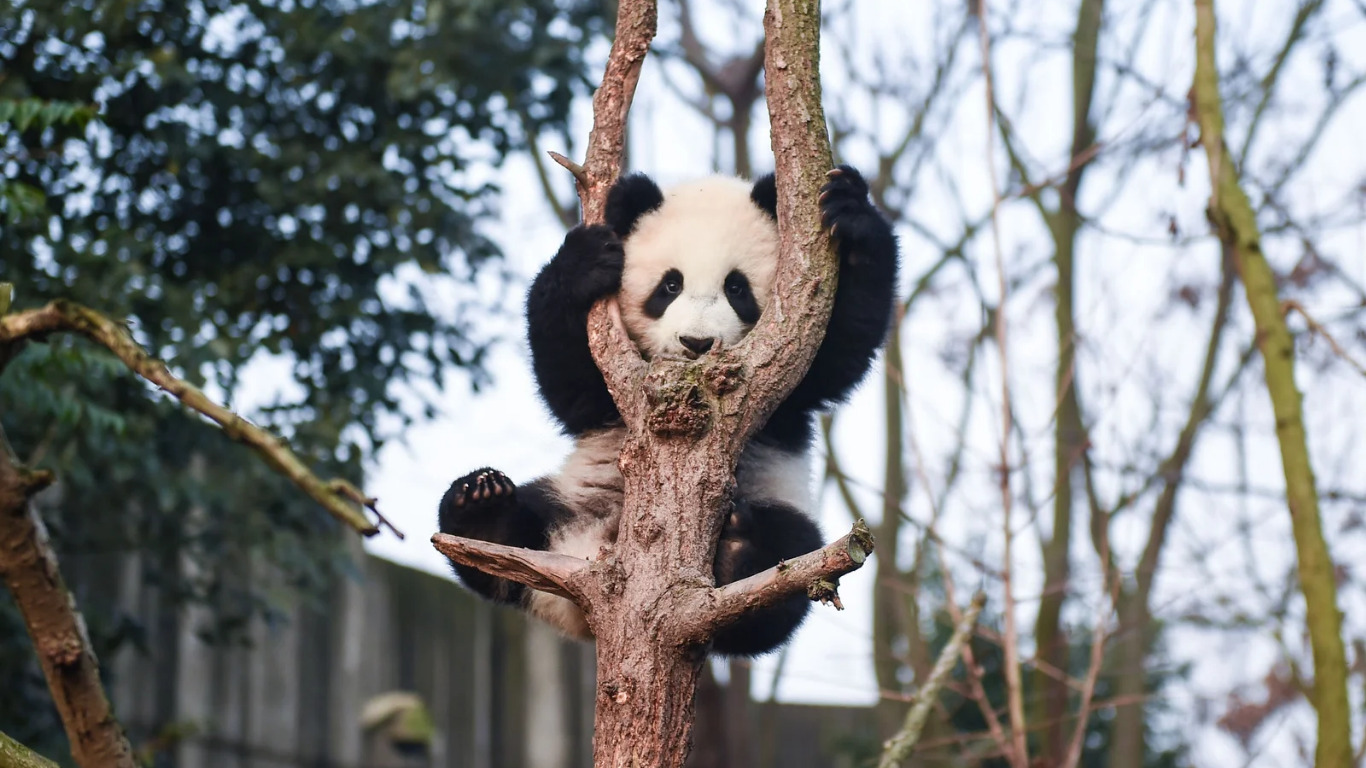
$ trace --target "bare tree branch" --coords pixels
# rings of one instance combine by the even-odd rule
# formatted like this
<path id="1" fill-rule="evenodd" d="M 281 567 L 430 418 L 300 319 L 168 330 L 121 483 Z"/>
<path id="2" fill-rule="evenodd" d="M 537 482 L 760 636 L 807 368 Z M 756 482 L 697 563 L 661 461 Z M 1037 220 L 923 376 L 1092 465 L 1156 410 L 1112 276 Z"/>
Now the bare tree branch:
<path id="1" fill-rule="evenodd" d="M 589 568 L 590 561 L 546 551 L 505 546 L 495 543 L 438 533 L 433 535 L 432 542 L 436 549 L 454 562 L 478 568 L 486 573 L 513 581 L 535 589 L 578 601 L 579 592 L 571 586 L 571 581 Z"/>
<path id="2" fill-rule="evenodd" d="M 1325 327 L 1316 320 L 1297 300 L 1287 300 L 1282 302 L 1282 314 L 1287 315 L 1292 311 L 1298 312 L 1304 319 L 1308 325 L 1311 332 L 1324 338 L 1328 343 L 1335 354 L 1362 375 L 1366 377 L 1366 366 L 1359 362 L 1346 351 L 1328 331 Z"/>
<path id="3" fill-rule="evenodd" d="M 1004 539 L 1003 574 L 1005 637 L 1003 645 L 1008 708 L 1013 746 L 1010 756 L 1014 768 L 1025 768 L 1028 754 L 1026 745 L 1022 679 L 1018 656 L 1018 638 L 1013 590 L 1011 465 L 1009 459 L 1009 437 L 1012 431 L 1012 418 L 1009 373 L 1007 305 L 1008 291 L 998 215 L 1002 200 L 994 158 L 993 124 L 996 113 L 991 61 L 991 48 L 988 21 L 988 0 L 979 0 L 978 11 L 979 36 L 985 87 L 987 126 L 986 156 L 993 198 L 991 225 L 998 281 L 998 300 L 995 323 L 1001 382 L 1001 428 L 999 477 Z"/>
<path id="4" fill-rule="evenodd" d="M 134 768 L 135 760 L 122 728 L 114 716 L 99 676 L 99 669 L 84 623 L 61 577 L 58 562 L 43 523 L 31 503 L 31 497 L 53 481 L 52 473 L 31 471 L 17 465 L 6 442 L 0 437 L 0 522 L 0 574 L 20 610 L 68 738 L 75 762 L 82 768 Z M 12 751 L 7 739 L 0 741 L 0 756 L 8 756 Z"/>
<path id="5" fill-rule="evenodd" d="M 17 345 L 29 339 L 59 332 L 76 333 L 110 350 L 133 372 L 177 398 L 187 407 L 202 414 L 218 424 L 229 438 L 252 448 L 274 469 L 288 478 L 339 520 L 367 537 L 378 533 L 381 525 L 389 527 L 400 539 L 404 536 L 377 511 L 375 499 L 368 497 L 351 483 L 342 479 L 322 480 L 312 473 L 282 440 L 211 400 L 200 390 L 171 374 L 165 363 L 153 357 L 132 339 L 125 327 L 98 312 L 75 303 L 59 300 L 37 309 L 0 317 L 0 350 Z M 376 524 L 368 521 L 357 505 L 368 508 L 376 517 Z"/>
<path id="6" fill-rule="evenodd" d="M 954 633 L 941 651 L 928 678 L 921 686 L 914 705 L 908 713 L 903 728 L 884 744 L 884 748 L 878 764 L 879 768 L 898 768 L 914 749 L 940 689 L 955 666 L 976 625 L 977 619 L 985 603 L 985 594 L 979 592 L 973 599 L 968 609 L 956 625 Z"/>
<path id="7" fill-rule="evenodd" d="M 579 179 L 579 194 L 582 207 L 582 221 L 589 223 L 601 222 L 604 217 L 607 194 L 611 186 L 620 175 L 625 146 L 625 134 L 628 116 L 645 56 L 655 35 L 657 23 L 657 4 L 652 0 L 624 0 L 618 4 L 615 35 L 600 88 L 595 92 L 593 100 L 594 125 L 590 134 L 586 159 L 583 165 L 585 177 Z"/>
<path id="8" fill-rule="evenodd" d="M 58 768 L 57 764 L 30 750 L 4 733 L 0 733 L 0 768 Z"/>
<path id="9" fill-rule="evenodd" d="M 752 611 L 775 603 L 794 594 L 804 592 L 812 599 L 833 604 L 838 610 L 843 608 L 836 590 L 838 577 L 858 569 L 872 552 L 874 544 L 870 529 L 859 519 L 850 533 L 819 550 L 785 562 L 749 577 L 692 597 L 682 608 L 689 617 L 689 624 L 678 632 L 680 642 L 702 643 L 719 628 Z"/>
<path id="10" fill-rule="evenodd" d="M 1262 249 L 1261 235 L 1252 206 L 1241 185 L 1239 171 L 1226 143 L 1223 107 L 1216 57 L 1216 20 L 1212 0 L 1195 0 L 1196 31 L 1195 40 L 1196 66 L 1192 89 L 1192 115 L 1198 122 L 1211 182 L 1210 218 L 1222 243 L 1233 253 L 1254 320 L 1268 396 L 1273 409 L 1286 486 L 1286 497 L 1296 549 L 1299 583 L 1305 598 L 1306 622 L 1314 665 L 1313 703 L 1318 719 L 1315 764 L 1319 768 L 1348 768 L 1352 760 L 1350 707 L 1347 689 L 1348 672 L 1336 584 L 1335 565 L 1323 534 L 1318 495 L 1308 448 L 1300 393 L 1295 381 L 1293 336 L 1289 333 L 1278 296 L 1275 277 Z"/>

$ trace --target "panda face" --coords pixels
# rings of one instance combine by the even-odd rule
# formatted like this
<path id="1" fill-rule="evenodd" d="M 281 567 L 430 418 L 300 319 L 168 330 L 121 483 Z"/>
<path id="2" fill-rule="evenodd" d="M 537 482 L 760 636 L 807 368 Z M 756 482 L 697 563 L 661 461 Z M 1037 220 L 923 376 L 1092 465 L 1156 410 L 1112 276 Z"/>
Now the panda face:
<path id="1" fill-rule="evenodd" d="M 771 294 L 777 257 L 777 230 L 772 218 L 752 201 L 750 184 L 737 179 L 714 177 L 682 185 L 666 193 L 662 204 L 640 217 L 624 242 L 625 260 L 619 304 L 627 331 L 647 358 L 659 355 L 676 355 L 692 358 L 739 342 L 757 321 Z"/>

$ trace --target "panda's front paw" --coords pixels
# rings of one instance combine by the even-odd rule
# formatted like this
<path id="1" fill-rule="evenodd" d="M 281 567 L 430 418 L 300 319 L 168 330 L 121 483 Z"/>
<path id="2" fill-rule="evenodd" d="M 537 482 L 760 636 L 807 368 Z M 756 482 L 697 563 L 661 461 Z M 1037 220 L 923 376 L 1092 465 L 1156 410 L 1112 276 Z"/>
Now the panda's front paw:
<path id="1" fill-rule="evenodd" d="M 497 516 L 516 506 L 516 486 L 503 472 L 490 468 L 483 468 L 470 473 L 454 481 L 444 495 L 439 508 L 439 525 L 442 532 L 454 535 L 469 536 L 492 515 Z"/>
<path id="2" fill-rule="evenodd" d="M 561 263 L 560 288 L 572 296 L 577 303 L 589 305 L 606 296 L 613 295 L 619 291 L 625 256 L 622 242 L 610 227 L 603 225 L 579 225 L 567 234 L 559 255 Z"/>
<path id="3" fill-rule="evenodd" d="M 838 243 L 841 257 L 853 265 L 872 255 L 866 245 L 876 241 L 887 229 L 886 223 L 869 199 L 869 187 L 859 172 L 849 165 L 840 165 L 827 173 L 828 181 L 822 188 L 820 198 L 823 224 Z"/>

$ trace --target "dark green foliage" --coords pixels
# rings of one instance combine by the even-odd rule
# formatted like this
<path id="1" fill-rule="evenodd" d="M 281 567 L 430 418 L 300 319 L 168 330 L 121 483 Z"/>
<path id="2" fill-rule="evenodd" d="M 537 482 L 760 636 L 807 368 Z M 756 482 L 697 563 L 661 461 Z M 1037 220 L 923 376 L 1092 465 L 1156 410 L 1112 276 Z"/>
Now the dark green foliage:
<path id="1" fill-rule="evenodd" d="M 96 109 L 90 105 L 59 101 L 45 101 L 30 98 L 28 99 L 0 101 L 0 125 L 8 124 L 12 129 L 21 133 L 31 129 L 44 130 L 49 128 L 71 126 L 82 128 L 96 116 Z"/>
<path id="2" fill-rule="evenodd" d="M 41 132 L 53 129 L 83 129 L 94 117 L 97 111 L 92 106 L 61 101 L 44 101 L 37 99 L 0 99 L 0 129 L 21 134 L 32 129 Z M 0 175 L 0 215 L 7 226 L 16 226 L 26 220 L 39 220 L 45 208 L 46 198 L 42 191 L 29 184 L 8 181 Z M 0 309 L 0 314 L 9 309 L 7 301 Z"/>
<path id="3" fill-rule="evenodd" d="M 238 3 L 221 0 L 17 0 L 0 5 L 0 281 L 15 284 L 14 312 L 63 297 L 128 320 L 136 338 L 192 383 L 231 395 L 247 360 L 275 356 L 282 400 L 253 416 L 282 435 L 320 475 L 359 479 L 365 457 L 404 424 L 400 396 L 458 366 L 478 385 L 485 340 L 470 323 L 474 276 L 499 255 L 479 228 L 497 204 L 487 168 L 521 146 L 528 131 L 562 128 L 572 95 L 584 91 L 582 48 L 603 34 L 597 3 L 589 0 L 287 0 Z M 70 336 L 30 344 L 0 375 L 0 422 L 22 461 L 54 470 L 61 481 L 40 503 L 101 655 L 145 632 L 108 605 L 108 576 L 89 559 L 137 551 L 141 576 L 167 599 L 211 604 L 217 619 L 197 630 L 212 640 L 236 640 L 251 617 L 274 618 L 272 594 L 242 576 L 266 565 L 279 585 L 307 592 L 345 565 L 332 519 L 241 447 L 129 374 L 112 356 Z M 0 729 L 39 745 L 61 744 L 39 681 L 10 603 L 0 603 Z"/>
<path id="4" fill-rule="evenodd" d="M 261 349 L 291 355 L 301 395 L 275 414 L 280 425 L 308 419 L 335 433 L 352 424 L 377 438 L 379 414 L 396 409 L 393 384 L 414 375 L 437 380 L 448 363 L 477 368 L 483 348 L 457 307 L 428 305 L 429 292 L 408 288 L 436 273 L 467 278 L 497 250 L 478 230 L 477 221 L 489 212 L 492 190 L 469 173 L 471 159 L 495 159 L 519 142 L 521 113 L 537 127 L 563 121 L 581 69 L 580 44 L 591 8 L 581 0 L 314 2 L 247 3 L 146 0 L 29 0 L 0 10 L 0 99 L 97 102 L 101 120 L 76 137 L 39 125 L 0 128 L 4 175 L 45 192 L 49 216 L 6 228 L 0 240 L 0 279 L 16 283 L 20 307 L 60 295 L 137 321 L 138 336 L 196 380 L 211 374 L 230 385 L 237 366 Z"/>

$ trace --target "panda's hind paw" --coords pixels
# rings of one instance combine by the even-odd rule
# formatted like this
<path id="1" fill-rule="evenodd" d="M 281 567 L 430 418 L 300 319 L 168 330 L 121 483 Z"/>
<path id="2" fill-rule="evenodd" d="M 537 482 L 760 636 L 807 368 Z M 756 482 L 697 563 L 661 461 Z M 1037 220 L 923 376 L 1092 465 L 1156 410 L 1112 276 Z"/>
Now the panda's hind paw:
<path id="1" fill-rule="evenodd" d="M 723 527 L 718 545 L 714 569 L 714 575 L 718 585 L 728 584 L 762 570 L 757 563 L 758 553 L 752 539 L 753 515 L 747 502 L 740 501 L 734 504 L 732 510 L 723 523 Z"/>
<path id="2" fill-rule="evenodd" d="M 447 495 L 451 504 L 457 507 L 465 507 L 513 496 L 517 487 L 506 475 L 496 469 L 484 468 L 471 473 L 455 481 L 452 485 Z"/>

